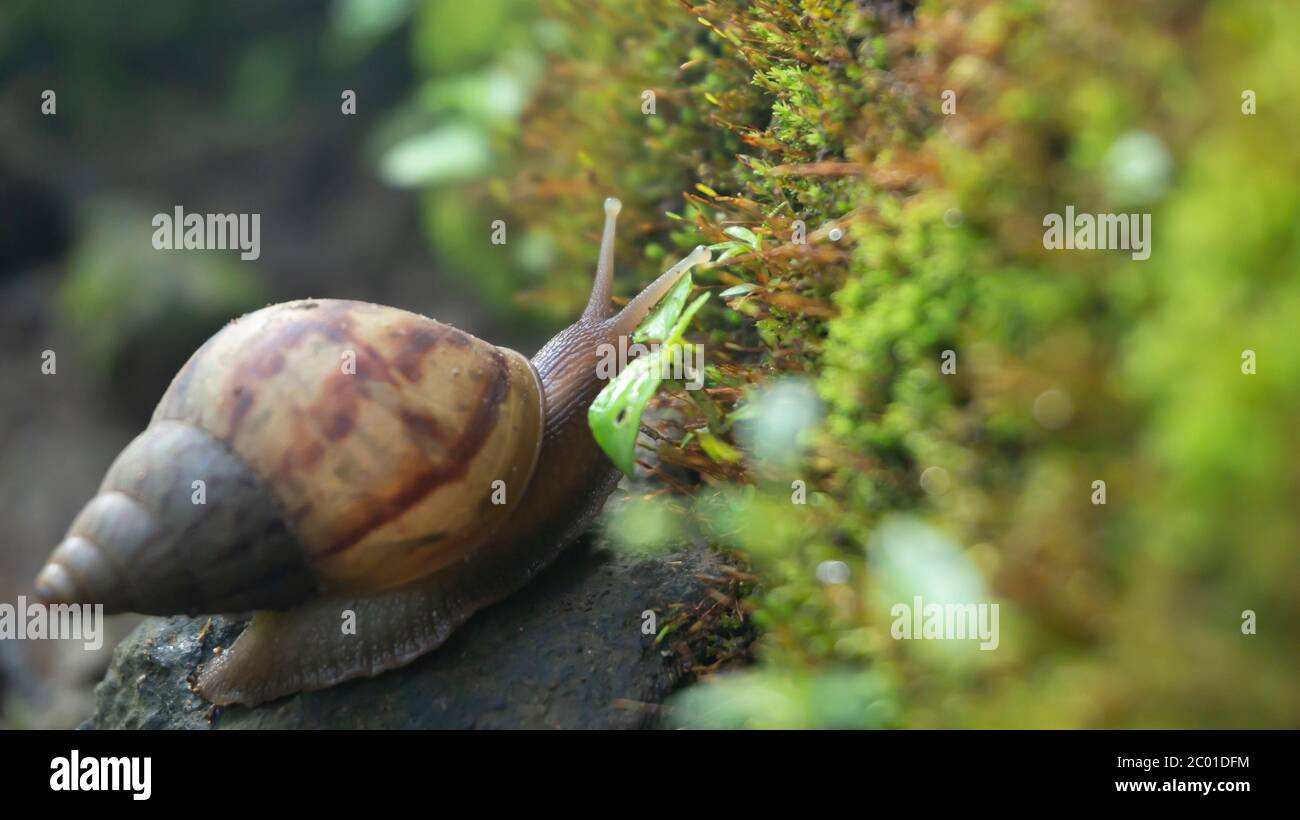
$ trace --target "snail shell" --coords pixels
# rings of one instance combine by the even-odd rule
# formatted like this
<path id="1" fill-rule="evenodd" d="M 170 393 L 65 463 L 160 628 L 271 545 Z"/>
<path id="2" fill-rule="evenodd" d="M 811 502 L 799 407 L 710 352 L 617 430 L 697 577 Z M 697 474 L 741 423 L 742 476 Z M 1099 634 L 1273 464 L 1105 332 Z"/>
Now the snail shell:
<path id="1" fill-rule="evenodd" d="M 437 647 L 475 611 L 523 585 L 588 526 L 617 482 L 618 473 L 596 444 L 586 424 L 586 410 L 602 386 L 597 353 L 628 335 L 689 268 L 710 258 L 701 247 L 667 271 L 614 315 L 611 307 L 614 225 L 620 206 L 610 199 L 592 296 L 581 318 L 546 344 L 532 360 L 431 319 L 392 307 L 343 300 L 306 300 L 270 306 L 228 324 L 193 355 L 161 398 L 150 424 L 112 463 L 97 495 L 83 509 L 36 579 L 37 594 L 48 603 L 99 603 L 110 613 L 258 612 L 235 643 L 200 669 L 195 690 L 216 703 L 256 703 L 395 668 Z M 356 632 L 339 629 L 343 613 L 354 615 Z"/>
<path id="2" fill-rule="evenodd" d="M 398 586 L 446 566 L 481 545 L 519 502 L 536 464 L 542 436 L 542 387 L 526 357 L 404 310 L 352 301 L 308 300 L 270 306 L 227 325 L 194 355 L 165 392 L 148 427 L 115 461 L 99 491 L 51 557 L 40 585 L 58 587 L 65 598 L 103 601 L 108 607 L 151 614 L 281 608 L 317 592 L 368 593 Z M 256 510 L 259 527 L 238 520 Z"/>

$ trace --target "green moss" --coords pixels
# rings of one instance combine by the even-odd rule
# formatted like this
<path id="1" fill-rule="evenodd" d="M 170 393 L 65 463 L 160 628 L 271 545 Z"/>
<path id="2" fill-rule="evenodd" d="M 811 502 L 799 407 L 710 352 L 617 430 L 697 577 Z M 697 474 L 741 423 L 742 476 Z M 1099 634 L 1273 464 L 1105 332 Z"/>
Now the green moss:
<path id="1" fill-rule="evenodd" d="M 1300 525 L 1291 508 L 1299 476 L 1300 349 L 1292 341 L 1300 317 L 1297 158 L 1288 147 L 1300 125 L 1294 50 L 1300 24 L 1282 2 L 1157 7 L 1106 0 L 1051 5 L 1025 0 L 925 2 L 914 13 L 890 10 L 906 4 L 836 2 L 570 3 L 551 0 L 542 16 L 565 33 L 546 53 L 546 68 L 482 203 L 545 242 L 537 269 L 503 259 L 491 287 L 528 289 L 530 305 L 557 321 L 583 305 L 605 195 L 623 198 L 618 287 L 627 294 L 696 244 L 731 241 L 724 229 L 742 225 L 761 245 L 696 275 L 705 287 L 753 286 L 710 303 L 694 331 L 709 350 L 711 395 L 673 394 L 664 403 L 748 457 L 742 464 L 713 462 L 697 436 L 664 435 L 657 456 L 701 473 L 693 516 L 760 578 L 751 618 L 763 630 L 757 669 L 733 682 L 725 716 L 707 693 L 683 702 L 689 719 L 729 725 L 1078 726 L 1294 725 L 1300 720 L 1299 659 L 1287 649 L 1300 622 Z M 986 654 L 939 651 L 890 638 L 890 587 L 880 575 L 878 538 L 894 515 L 958 545 L 944 555 L 1004 610 L 1000 649 Z M 780 375 L 814 382 L 821 402 L 813 447 L 795 469 L 760 463 L 740 432 L 761 386 Z M 1072 205 L 1083 212 L 1146 211 L 1153 215 L 1153 256 L 1044 250 L 1042 218 Z M 844 564 L 848 583 L 817 580 L 825 561 Z M 1240 114 L 1241 91 L 1256 90 L 1260 113 Z M 1259 634 L 1242 635 L 1242 610 L 1258 613 Z M 809 504 L 792 504 L 792 480 L 806 481 Z M 1258 374 L 1241 373 L 1242 350 L 1257 352 Z M 825 697 L 849 706 L 850 716 L 815 706 Z M 1095 480 L 1107 482 L 1107 504 L 1091 503 Z M 941 109 L 945 90 L 956 92 L 956 114 Z M 643 114 L 644 91 L 655 92 L 656 113 Z M 956 354 L 956 373 L 942 371 L 945 350 Z M 809 244 L 792 243 L 801 220 Z"/>

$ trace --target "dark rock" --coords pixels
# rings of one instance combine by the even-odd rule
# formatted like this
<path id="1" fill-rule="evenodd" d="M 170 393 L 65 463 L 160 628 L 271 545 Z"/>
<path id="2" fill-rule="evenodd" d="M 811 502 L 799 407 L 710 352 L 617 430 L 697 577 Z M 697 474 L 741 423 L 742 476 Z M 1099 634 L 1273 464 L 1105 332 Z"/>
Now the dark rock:
<path id="1" fill-rule="evenodd" d="M 319 691 L 291 696 L 256 708 L 213 706 L 190 691 L 186 678 L 220 646 L 230 646 L 245 624 L 217 616 L 148 618 L 117 649 L 106 679 L 96 688 L 96 711 L 84 728 L 634 728 L 651 724 L 655 705 L 671 694 L 680 677 L 679 663 L 642 630 L 642 611 L 654 610 L 660 625 L 668 619 L 671 604 L 695 605 L 708 595 L 704 576 L 717 576 L 721 560 L 703 547 L 646 559 L 616 555 L 582 543 L 565 553 L 535 581 L 506 600 L 477 614 L 438 650 L 401 669 Z"/>

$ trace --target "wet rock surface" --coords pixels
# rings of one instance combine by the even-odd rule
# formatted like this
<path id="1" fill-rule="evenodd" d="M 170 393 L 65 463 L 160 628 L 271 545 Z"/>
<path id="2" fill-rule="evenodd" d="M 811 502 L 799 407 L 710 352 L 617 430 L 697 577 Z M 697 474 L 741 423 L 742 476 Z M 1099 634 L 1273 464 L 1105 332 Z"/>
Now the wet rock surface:
<path id="1" fill-rule="evenodd" d="M 583 542 L 567 552 L 525 589 L 475 616 L 443 646 L 402 669 L 318 691 L 298 694 L 255 708 L 215 707 L 190 691 L 188 679 L 217 646 L 230 647 L 246 623 L 217 616 L 148 618 L 117 648 L 107 676 L 96 689 L 96 711 L 82 728 L 355 728 L 633 728 L 650 725 L 659 704 L 675 689 L 680 677 L 679 663 L 642 630 L 642 612 L 653 609 L 661 622 L 674 604 L 693 606 L 709 594 L 705 576 L 715 576 L 722 561 L 704 547 L 648 558 L 617 555 Z"/>

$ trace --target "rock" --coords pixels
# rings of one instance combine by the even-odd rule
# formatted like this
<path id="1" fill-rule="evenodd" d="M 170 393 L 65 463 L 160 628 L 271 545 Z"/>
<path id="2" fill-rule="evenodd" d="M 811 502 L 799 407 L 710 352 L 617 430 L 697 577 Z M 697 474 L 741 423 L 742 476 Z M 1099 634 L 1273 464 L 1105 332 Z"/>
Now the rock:
<path id="1" fill-rule="evenodd" d="M 108 674 L 96 689 L 96 709 L 83 728 L 418 728 L 633 728 L 651 724 L 656 705 L 672 692 L 680 677 L 680 663 L 642 631 L 642 612 L 651 608 L 662 624 L 674 603 L 692 607 L 708 596 L 706 576 L 718 576 L 721 560 L 704 547 L 648 558 L 617 555 L 581 541 L 523 590 L 472 617 L 444 646 L 401 669 L 319 691 L 299 694 L 257 707 L 214 707 L 190 691 L 186 678 L 220 646 L 231 646 L 246 621 L 204 616 L 146 619 L 116 650 Z"/>

